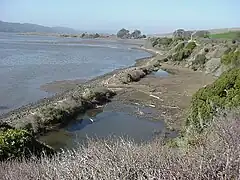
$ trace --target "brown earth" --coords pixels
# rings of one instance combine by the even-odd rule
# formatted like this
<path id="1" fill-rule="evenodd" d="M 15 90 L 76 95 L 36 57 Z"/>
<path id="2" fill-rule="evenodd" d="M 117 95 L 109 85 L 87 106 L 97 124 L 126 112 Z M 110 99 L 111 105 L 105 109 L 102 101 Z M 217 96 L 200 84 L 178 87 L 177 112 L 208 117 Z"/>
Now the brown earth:
<path id="1" fill-rule="evenodd" d="M 154 75 L 154 73 L 146 76 L 139 81 L 126 84 L 121 83 L 113 81 L 103 86 L 105 86 L 112 89 L 118 93 L 113 99 L 113 101 L 119 101 L 125 104 L 132 104 L 136 106 L 144 106 L 148 107 L 153 108 L 156 113 L 155 112 L 152 119 L 159 120 L 165 120 L 169 127 L 179 131 L 182 122 L 184 121 L 185 114 L 189 107 L 192 95 L 200 88 L 204 86 L 213 82 L 216 78 L 209 74 L 205 74 L 204 72 L 197 72 L 187 68 L 179 66 L 166 63 L 161 63 L 161 68 L 169 73 L 169 75 L 164 77 Z M 60 92 L 64 89 L 73 88 L 77 85 L 77 81 L 67 81 L 53 82 L 52 84 L 44 85 L 42 88 L 49 91 Z M 150 58 L 145 58 L 140 60 L 136 62 L 136 66 L 142 66 L 148 64 L 157 59 L 161 59 L 161 53 L 155 52 L 160 55 Z M 110 81 L 115 75 L 113 74 L 118 74 L 118 71 L 117 71 L 98 80 L 100 84 L 105 81 Z M 134 114 L 144 116 L 145 114 L 140 112 Z M 148 52 L 154 53 L 153 50 L 148 50 Z M 116 110 L 122 107 L 115 106 Z"/>
<path id="2" fill-rule="evenodd" d="M 141 106 L 146 106 L 154 108 L 158 112 L 158 116 L 153 119 L 160 120 L 164 119 L 170 128 L 177 130 L 179 130 L 181 123 L 185 116 L 185 113 L 189 107 L 192 95 L 200 88 L 208 84 L 213 82 L 215 78 L 211 75 L 207 75 L 203 72 L 195 72 L 189 69 L 171 65 L 164 63 L 161 68 L 172 73 L 174 73 L 166 77 L 158 77 L 153 74 L 146 76 L 137 82 L 133 82 L 129 85 L 123 86 L 119 86 L 118 92 L 114 99 L 114 100 L 122 102 L 126 104 L 133 104 Z M 117 86 L 113 86 L 109 85 L 109 87 L 113 87 L 117 88 Z"/>

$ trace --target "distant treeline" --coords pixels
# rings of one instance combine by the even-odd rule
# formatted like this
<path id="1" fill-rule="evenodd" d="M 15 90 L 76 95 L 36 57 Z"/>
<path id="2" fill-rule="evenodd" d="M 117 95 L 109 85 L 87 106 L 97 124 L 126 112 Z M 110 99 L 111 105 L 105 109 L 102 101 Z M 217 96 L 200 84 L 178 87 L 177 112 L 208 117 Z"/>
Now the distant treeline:
<path id="1" fill-rule="evenodd" d="M 146 35 L 142 35 L 142 33 L 139 29 L 138 31 L 137 29 L 132 32 L 132 33 L 128 30 L 124 28 L 123 28 L 117 32 L 117 36 L 118 38 L 127 39 L 135 39 L 146 38 Z"/>

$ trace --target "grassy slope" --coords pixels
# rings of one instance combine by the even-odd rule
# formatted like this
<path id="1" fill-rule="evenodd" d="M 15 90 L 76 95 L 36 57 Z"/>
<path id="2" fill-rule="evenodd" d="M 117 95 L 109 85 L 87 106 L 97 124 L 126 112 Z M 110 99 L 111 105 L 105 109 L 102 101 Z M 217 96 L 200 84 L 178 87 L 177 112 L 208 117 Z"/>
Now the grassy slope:
<path id="1" fill-rule="evenodd" d="M 239 38 L 240 36 L 240 31 L 229 31 L 231 32 L 218 33 L 214 34 L 210 34 L 210 37 L 214 39 L 220 39 L 218 38 L 225 39 L 232 39 Z"/>

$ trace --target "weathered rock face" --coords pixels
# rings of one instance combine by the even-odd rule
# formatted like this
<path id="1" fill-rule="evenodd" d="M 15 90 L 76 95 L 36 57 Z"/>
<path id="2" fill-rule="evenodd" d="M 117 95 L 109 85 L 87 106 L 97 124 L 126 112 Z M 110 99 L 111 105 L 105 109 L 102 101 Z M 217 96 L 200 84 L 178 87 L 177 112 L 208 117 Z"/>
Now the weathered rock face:
<path id="1" fill-rule="evenodd" d="M 220 58 L 228 48 L 229 47 L 224 47 L 226 46 L 219 44 L 221 45 L 217 45 L 209 49 L 209 51 L 206 55 L 206 57 L 210 59 L 211 58 Z"/>
<path id="2" fill-rule="evenodd" d="M 205 68 L 205 72 L 208 74 L 210 73 L 214 73 L 216 72 L 219 67 L 220 69 L 221 63 L 221 59 L 219 58 L 211 58 L 210 60 L 206 62 Z"/>

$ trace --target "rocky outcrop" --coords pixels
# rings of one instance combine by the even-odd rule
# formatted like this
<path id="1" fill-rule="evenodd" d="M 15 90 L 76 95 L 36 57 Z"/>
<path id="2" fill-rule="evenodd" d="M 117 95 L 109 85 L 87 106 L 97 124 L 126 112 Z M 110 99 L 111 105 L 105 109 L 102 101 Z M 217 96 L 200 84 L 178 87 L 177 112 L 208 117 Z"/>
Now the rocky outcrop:
<path id="1" fill-rule="evenodd" d="M 205 30 L 193 31 L 186 31 L 183 29 L 177 29 L 177 30 L 173 32 L 173 38 L 176 39 L 182 39 L 186 40 L 196 38 L 204 38 L 208 37 L 210 33 L 208 33 L 210 32 Z"/>
<path id="2" fill-rule="evenodd" d="M 220 68 L 221 64 L 221 59 L 219 58 L 211 58 L 210 60 L 206 62 L 205 69 L 206 74 L 208 74 L 213 73 L 213 74 Z"/>

